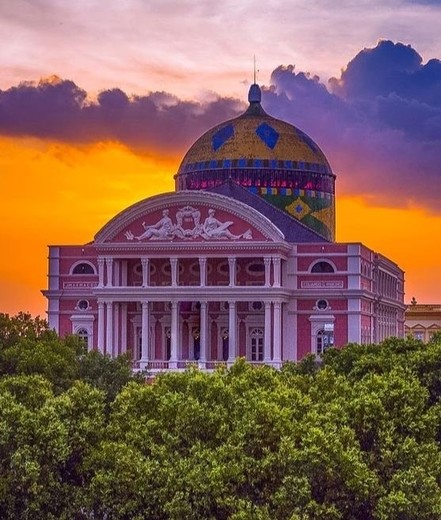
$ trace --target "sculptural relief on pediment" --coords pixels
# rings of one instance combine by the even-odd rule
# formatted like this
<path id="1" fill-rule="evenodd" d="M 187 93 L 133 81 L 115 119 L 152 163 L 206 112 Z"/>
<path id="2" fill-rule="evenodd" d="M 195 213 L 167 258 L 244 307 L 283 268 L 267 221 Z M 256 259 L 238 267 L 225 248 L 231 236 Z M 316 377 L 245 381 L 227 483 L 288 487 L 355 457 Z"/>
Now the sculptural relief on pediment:
<path id="1" fill-rule="evenodd" d="M 244 232 L 234 233 L 234 226 L 235 222 L 231 220 L 222 221 L 216 217 L 216 210 L 212 208 L 204 209 L 199 209 L 188 205 L 177 209 L 173 219 L 168 208 L 162 210 L 161 218 L 152 224 L 148 224 L 144 220 L 139 228 L 135 225 L 124 233 L 125 238 L 129 241 L 172 241 L 176 239 L 185 240 L 201 239 L 206 240 L 253 240 L 252 229 L 248 229 Z"/>

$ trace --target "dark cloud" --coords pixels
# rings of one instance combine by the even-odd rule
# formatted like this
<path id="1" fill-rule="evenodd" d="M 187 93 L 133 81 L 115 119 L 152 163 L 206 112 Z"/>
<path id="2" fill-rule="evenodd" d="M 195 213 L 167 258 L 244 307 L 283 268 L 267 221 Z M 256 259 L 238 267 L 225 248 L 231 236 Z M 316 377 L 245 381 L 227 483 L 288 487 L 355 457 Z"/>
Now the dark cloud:
<path id="1" fill-rule="evenodd" d="M 295 72 L 294 67 L 279 67 L 272 73 L 272 87 L 264 92 L 265 104 L 270 112 L 291 122 L 313 136 L 326 153 L 337 175 L 339 191 L 363 194 L 381 203 L 405 206 L 411 204 L 422 205 L 440 213 L 441 184 L 441 61 L 433 59 L 423 65 L 421 56 L 409 46 L 382 40 L 375 48 L 363 50 L 351 61 L 338 79 L 330 79 L 328 91 L 318 78 Z"/>
<path id="2" fill-rule="evenodd" d="M 424 64 L 420 55 L 408 45 L 383 40 L 375 48 L 363 50 L 348 63 L 340 78 L 333 78 L 326 85 L 316 76 L 296 71 L 293 66 L 279 67 L 273 71 L 270 86 L 263 89 L 263 104 L 268 112 L 292 123 L 313 137 L 325 152 L 338 178 L 338 192 L 361 194 L 380 203 L 402 205 L 416 204 L 441 212 L 441 62 L 434 58 Z M 87 93 L 72 82 L 52 78 L 39 84 L 25 83 L 0 93 L 0 133 L 7 135 L 28 135 L 77 143 L 104 141 L 118 141 L 139 152 L 156 150 L 164 154 L 181 154 L 208 128 L 241 112 L 245 106 L 241 101 L 225 98 L 203 103 L 183 101 L 166 92 L 156 92 L 141 96 L 129 96 L 119 89 L 112 89 L 101 92 L 94 103 L 88 100 Z"/>
<path id="3" fill-rule="evenodd" d="M 87 93 L 72 82 L 53 77 L 35 84 L 27 81 L 5 91 L 0 91 L 0 133 L 7 135 L 19 135 L 53 139 L 76 143 L 84 143 L 100 141 L 118 141 L 139 152 L 157 150 L 174 155 L 185 150 L 196 137 L 223 119 L 234 116 L 242 110 L 243 104 L 236 100 L 225 98 L 220 98 L 204 104 L 184 101 L 164 92 L 156 92 L 143 96 L 128 96 L 119 89 L 112 89 L 101 92 L 94 103 L 87 99 Z"/>

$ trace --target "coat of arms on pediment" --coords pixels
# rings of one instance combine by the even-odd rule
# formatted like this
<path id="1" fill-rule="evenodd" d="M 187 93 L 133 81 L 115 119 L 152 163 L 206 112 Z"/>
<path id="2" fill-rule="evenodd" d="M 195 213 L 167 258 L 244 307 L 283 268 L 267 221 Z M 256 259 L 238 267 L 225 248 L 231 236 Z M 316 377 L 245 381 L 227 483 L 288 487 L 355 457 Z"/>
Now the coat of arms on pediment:
<path id="1" fill-rule="evenodd" d="M 170 216 L 169 208 L 162 211 L 162 217 L 154 224 L 147 225 L 144 220 L 142 224 L 142 229 L 137 236 L 132 230 L 127 230 L 124 234 L 127 240 L 132 241 L 136 240 L 141 241 L 149 240 L 154 241 L 171 241 L 175 239 L 191 240 L 199 237 L 205 240 L 237 240 L 241 239 L 252 240 L 252 233 L 250 229 L 241 234 L 235 234 L 229 229 L 235 222 L 229 221 L 222 222 L 215 217 L 216 212 L 213 208 L 209 208 L 205 219 L 201 221 L 201 210 L 188 205 L 176 211 L 176 219 L 175 223 Z"/>

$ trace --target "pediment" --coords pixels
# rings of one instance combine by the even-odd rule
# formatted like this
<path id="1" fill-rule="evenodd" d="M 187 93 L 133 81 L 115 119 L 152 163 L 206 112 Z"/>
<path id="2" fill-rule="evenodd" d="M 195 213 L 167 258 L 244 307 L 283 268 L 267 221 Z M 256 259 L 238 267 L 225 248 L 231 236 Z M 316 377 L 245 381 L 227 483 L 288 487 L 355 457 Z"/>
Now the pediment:
<path id="1" fill-rule="evenodd" d="M 284 240 L 284 234 L 262 214 L 245 204 L 225 196 L 201 191 L 180 191 L 182 192 L 164 194 L 146 199 L 126 209 L 115 217 L 99 231 L 95 237 L 95 243 L 125 243 L 129 244 L 140 243 L 211 242 L 233 242 L 266 241 L 279 242 Z"/>

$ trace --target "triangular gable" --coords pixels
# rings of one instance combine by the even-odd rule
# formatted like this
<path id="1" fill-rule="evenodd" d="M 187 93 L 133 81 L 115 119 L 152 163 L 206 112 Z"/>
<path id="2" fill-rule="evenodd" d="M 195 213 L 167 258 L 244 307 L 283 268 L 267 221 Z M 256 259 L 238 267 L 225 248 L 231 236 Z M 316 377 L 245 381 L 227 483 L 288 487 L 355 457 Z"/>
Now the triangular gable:
<path id="1" fill-rule="evenodd" d="M 182 192 L 164 194 L 146 199 L 126 209 L 115 217 L 99 231 L 95 237 L 95 243 L 142 243 L 209 242 L 268 241 L 279 242 L 284 240 L 284 234 L 264 216 L 249 206 L 231 198 L 216 194 L 199 191 L 180 191 Z"/>

